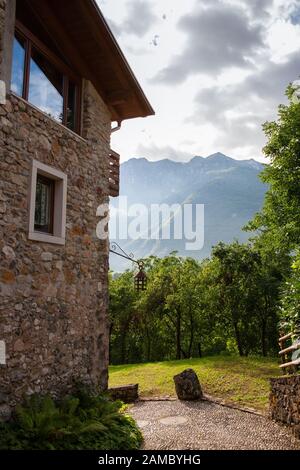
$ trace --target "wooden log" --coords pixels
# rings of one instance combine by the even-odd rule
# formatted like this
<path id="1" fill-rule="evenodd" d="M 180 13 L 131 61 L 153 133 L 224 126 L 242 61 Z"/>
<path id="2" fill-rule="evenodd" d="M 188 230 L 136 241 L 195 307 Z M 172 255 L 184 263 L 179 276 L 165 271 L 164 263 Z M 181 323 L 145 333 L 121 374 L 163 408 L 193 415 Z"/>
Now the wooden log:
<path id="1" fill-rule="evenodd" d="M 289 346 L 289 347 L 284 349 L 279 352 L 279 355 L 287 354 L 287 353 L 300 349 L 300 343 L 298 344 Z"/>
<path id="2" fill-rule="evenodd" d="M 279 339 L 279 343 L 285 341 L 293 336 L 293 333 L 290 333 L 280 338 Z"/>
<path id="3" fill-rule="evenodd" d="M 298 359 L 297 360 L 286 363 L 279 366 L 281 368 L 286 368 L 288 367 L 300 365 L 300 358 Z"/>

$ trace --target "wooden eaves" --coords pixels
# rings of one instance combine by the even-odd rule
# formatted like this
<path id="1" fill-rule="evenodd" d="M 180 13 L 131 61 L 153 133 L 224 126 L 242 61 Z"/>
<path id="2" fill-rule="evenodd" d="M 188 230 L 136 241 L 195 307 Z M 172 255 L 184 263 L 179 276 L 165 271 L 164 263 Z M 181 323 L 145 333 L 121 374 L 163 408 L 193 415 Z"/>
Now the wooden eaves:
<path id="1" fill-rule="evenodd" d="M 128 119 L 153 115 L 154 111 L 144 93 L 101 12 L 95 0 L 23 0 L 23 4 L 28 6 L 47 31 L 65 61 L 75 70 L 77 74 L 91 81 L 110 109 L 112 121 L 122 121 Z"/>

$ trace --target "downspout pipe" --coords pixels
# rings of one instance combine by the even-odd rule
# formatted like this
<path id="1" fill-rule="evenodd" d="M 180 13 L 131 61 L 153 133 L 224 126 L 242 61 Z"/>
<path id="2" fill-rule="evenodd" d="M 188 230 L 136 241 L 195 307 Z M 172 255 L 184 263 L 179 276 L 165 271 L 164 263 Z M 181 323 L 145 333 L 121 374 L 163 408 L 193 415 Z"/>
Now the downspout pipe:
<path id="1" fill-rule="evenodd" d="M 112 134 L 120 130 L 122 125 L 122 121 L 118 121 L 117 124 L 117 126 L 113 127 L 111 130 L 111 132 Z"/>

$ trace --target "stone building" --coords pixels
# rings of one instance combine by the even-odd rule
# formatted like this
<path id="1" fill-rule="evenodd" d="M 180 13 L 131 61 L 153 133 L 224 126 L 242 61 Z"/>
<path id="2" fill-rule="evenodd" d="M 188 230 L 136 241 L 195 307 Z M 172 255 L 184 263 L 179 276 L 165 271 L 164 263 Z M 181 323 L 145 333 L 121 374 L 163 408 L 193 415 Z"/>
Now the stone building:
<path id="1" fill-rule="evenodd" d="M 123 120 L 151 115 L 153 111 L 94 0 L 0 0 L 0 412 L 19 401 L 28 393 L 66 393 L 76 382 L 87 383 L 97 389 L 105 389 L 107 385 L 108 349 L 107 306 L 109 242 L 96 238 L 97 207 L 118 194 L 118 158 L 110 148 L 111 129 L 118 128 Z"/>

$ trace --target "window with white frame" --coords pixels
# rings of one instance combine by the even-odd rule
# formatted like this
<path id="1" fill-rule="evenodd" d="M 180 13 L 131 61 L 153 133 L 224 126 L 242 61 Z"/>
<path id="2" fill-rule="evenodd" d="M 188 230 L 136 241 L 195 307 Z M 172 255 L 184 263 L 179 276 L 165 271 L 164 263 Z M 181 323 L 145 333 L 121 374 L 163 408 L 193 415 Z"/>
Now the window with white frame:
<path id="1" fill-rule="evenodd" d="M 30 194 L 29 221 L 29 240 L 65 245 L 66 221 L 67 178 L 64 173 L 40 162 L 33 160 L 32 167 Z"/>

